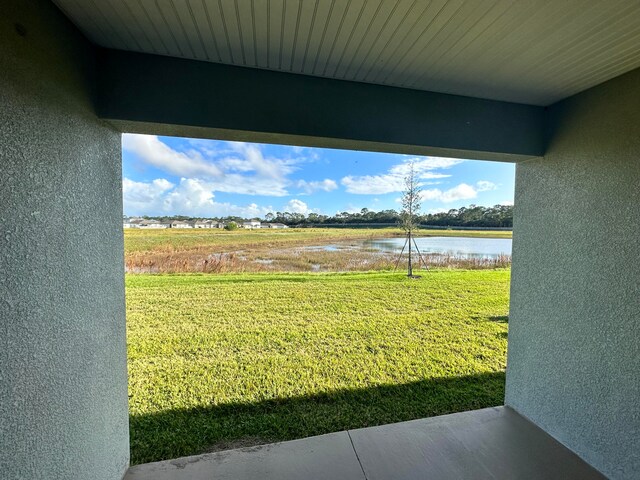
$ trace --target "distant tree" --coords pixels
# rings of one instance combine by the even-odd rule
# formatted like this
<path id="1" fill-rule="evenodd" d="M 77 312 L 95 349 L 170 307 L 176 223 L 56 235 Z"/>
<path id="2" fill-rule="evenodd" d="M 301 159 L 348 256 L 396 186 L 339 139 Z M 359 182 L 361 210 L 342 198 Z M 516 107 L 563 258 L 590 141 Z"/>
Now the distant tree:
<path id="1" fill-rule="evenodd" d="M 320 215 L 312 212 L 313 213 L 309 213 L 307 217 L 307 223 L 312 224 L 317 224 L 321 223 L 322 219 Z"/>
<path id="2" fill-rule="evenodd" d="M 399 225 L 405 232 L 407 236 L 408 252 L 408 266 L 407 277 L 413 277 L 412 251 L 413 233 L 418 227 L 417 215 L 421 207 L 420 198 L 421 190 L 418 181 L 415 169 L 415 164 L 413 161 L 408 164 L 408 172 L 405 178 L 405 189 L 402 196 L 402 208 Z"/>
<path id="3" fill-rule="evenodd" d="M 510 228 L 513 224 L 513 206 L 507 205 L 496 205 L 491 207 L 472 205 L 438 213 L 420 214 L 418 210 L 414 209 L 415 226 L 422 225 L 445 227 L 469 227 Z M 406 220 L 406 216 L 392 209 L 377 212 L 364 208 L 357 212 L 343 212 L 330 216 L 310 213 L 306 216 L 300 213 L 283 212 L 269 213 L 264 217 L 266 222 L 281 223 L 291 226 L 299 226 L 333 224 L 347 225 L 358 224 L 372 224 L 401 225 Z M 155 219 L 165 223 L 173 221 L 193 221 L 193 217 L 182 215 L 163 216 L 144 216 L 145 219 Z M 212 219 L 225 223 L 234 222 L 238 224 L 248 219 L 238 216 L 228 216 L 224 217 L 216 217 Z"/>
<path id="4" fill-rule="evenodd" d="M 231 231 L 236 230 L 238 229 L 238 225 L 236 222 L 232 221 L 228 223 L 227 224 L 224 228 L 226 229 L 224 230 Z"/>

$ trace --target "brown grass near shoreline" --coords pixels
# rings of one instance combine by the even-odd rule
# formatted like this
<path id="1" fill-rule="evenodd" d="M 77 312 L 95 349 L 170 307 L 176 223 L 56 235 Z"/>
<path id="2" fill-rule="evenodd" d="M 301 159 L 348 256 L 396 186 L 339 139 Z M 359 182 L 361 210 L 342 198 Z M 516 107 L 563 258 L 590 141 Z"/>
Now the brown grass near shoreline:
<path id="1" fill-rule="evenodd" d="M 398 262 L 398 253 L 382 252 L 364 248 L 358 248 L 354 242 L 344 242 L 334 251 L 328 251 L 303 247 L 275 247 L 267 245 L 229 252 L 212 253 L 210 249 L 193 249 L 169 252 L 165 251 L 139 252 L 128 254 L 124 260 L 127 273 L 233 273 L 298 272 L 343 272 L 392 270 L 398 264 L 398 269 L 403 269 L 407 261 L 406 252 Z M 430 254 L 423 254 L 424 262 L 431 268 L 491 269 L 509 267 L 512 258 L 507 254 L 494 259 L 474 258 L 463 258 L 450 255 Z M 414 255 L 414 263 L 417 267 L 420 260 Z M 418 269 L 424 268 L 422 263 Z"/>
<path id="2" fill-rule="evenodd" d="M 312 228 L 306 229 L 262 230 L 242 230 L 230 232 L 222 230 L 125 230 L 125 268 L 128 273 L 227 273 L 292 272 L 337 272 L 393 270 L 398 258 L 396 253 L 379 251 L 362 245 L 365 240 L 399 237 L 404 235 L 398 228 L 372 229 L 344 229 Z M 508 255 L 493 259 L 462 258 L 448 255 L 429 254 L 423 256 L 429 267 L 476 269 L 509 267 L 511 260 Z M 494 238 L 511 238 L 511 232 L 494 231 L 423 230 L 418 236 L 448 236 Z M 336 247 L 334 251 L 322 250 L 322 245 L 332 245 Z M 397 268 L 402 269 L 406 262 L 406 254 Z"/>

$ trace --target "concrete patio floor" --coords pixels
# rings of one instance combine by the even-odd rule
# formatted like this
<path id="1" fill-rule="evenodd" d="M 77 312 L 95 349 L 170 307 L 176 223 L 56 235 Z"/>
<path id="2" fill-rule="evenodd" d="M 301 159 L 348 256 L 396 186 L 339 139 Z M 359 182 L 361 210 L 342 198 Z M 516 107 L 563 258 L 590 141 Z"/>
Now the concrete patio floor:
<path id="1" fill-rule="evenodd" d="M 124 480 L 227 480 L 236 479 L 285 480 L 292 479 L 329 480 L 490 479 L 603 479 L 602 475 L 553 438 L 508 407 L 497 407 L 368 428 L 346 431 L 292 441 L 201 455 L 135 466 L 130 468 Z"/>

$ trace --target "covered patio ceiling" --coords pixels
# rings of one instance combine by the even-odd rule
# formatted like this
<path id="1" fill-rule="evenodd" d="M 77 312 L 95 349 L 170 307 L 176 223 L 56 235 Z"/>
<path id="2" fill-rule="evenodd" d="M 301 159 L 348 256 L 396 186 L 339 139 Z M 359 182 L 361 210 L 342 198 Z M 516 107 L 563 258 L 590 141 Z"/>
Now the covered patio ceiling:
<path id="1" fill-rule="evenodd" d="M 533 0 L 517 2 L 509 0 L 349 0 L 139 0 L 135 1 L 109 0 L 94 1 L 54 0 L 55 4 L 96 44 L 102 47 L 324 77 L 543 106 L 549 105 L 640 66 L 640 9 L 636 0 L 585 1 L 581 0 Z"/>

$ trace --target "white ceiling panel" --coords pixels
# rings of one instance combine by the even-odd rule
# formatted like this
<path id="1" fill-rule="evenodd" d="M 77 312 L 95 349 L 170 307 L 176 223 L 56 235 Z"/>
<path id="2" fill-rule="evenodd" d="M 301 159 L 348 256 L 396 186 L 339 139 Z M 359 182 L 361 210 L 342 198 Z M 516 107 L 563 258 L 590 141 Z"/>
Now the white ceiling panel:
<path id="1" fill-rule="evenodd" d="M 255 0 L 53 0 L 91 41 L 103 47 L 295 73 L 539 105 L 548 105 L 640 66 L 640 2 L 635 0 Z"/>

